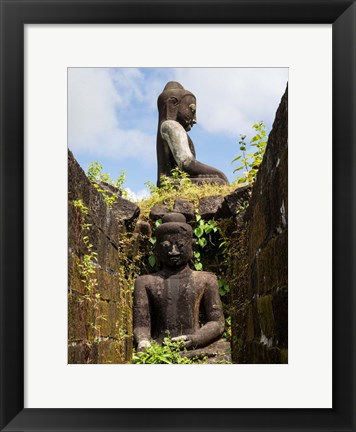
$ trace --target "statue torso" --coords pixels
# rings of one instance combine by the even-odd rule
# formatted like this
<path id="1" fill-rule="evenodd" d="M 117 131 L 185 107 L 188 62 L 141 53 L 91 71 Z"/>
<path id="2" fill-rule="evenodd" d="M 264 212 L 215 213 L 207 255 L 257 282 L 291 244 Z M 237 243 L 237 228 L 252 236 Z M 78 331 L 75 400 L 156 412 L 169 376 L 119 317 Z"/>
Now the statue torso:
<path id="1" fill-rule="evenodd" d="M 160 341 L 167 335 L 165 330 L 168 330 L 171 337 L 175 337 L 184 334 L 190 334 L 195 332 L 199 327 L 199 312 L 201 300 L 205 289 L 204 282 L 201 277 L 201 272 L 194 272 L 190 271 L 183 275 L 166 277 L 159 273 L 149 277 L 149 284 L 145 283 L 150 306 L 152 328 L 151 329 L 153 339 Z"/>

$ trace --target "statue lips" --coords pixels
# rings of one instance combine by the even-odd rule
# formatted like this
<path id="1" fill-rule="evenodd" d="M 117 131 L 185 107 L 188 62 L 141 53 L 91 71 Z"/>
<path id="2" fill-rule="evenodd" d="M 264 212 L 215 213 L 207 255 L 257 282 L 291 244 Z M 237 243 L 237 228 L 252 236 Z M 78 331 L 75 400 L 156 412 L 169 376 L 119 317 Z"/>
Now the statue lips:
<path id="1" fill-rule="evenodd" d="M 168 258 L 171 263 L 175 264 L 179 264 L 181 261 L 181 256 L 179 255 L 175 255 L 173 256 L 169 256 L 169 258 Z"/>

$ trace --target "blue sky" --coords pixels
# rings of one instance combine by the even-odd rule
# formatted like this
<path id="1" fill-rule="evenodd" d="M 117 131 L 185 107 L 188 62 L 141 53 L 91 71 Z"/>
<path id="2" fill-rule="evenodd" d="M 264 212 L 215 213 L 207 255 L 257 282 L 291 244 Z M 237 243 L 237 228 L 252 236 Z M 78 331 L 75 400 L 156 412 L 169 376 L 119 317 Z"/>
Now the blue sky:
<path id="1" fill-rule="evenodd" d="M 127 174 L 125 186 L 133 196 L 140 197 L 148 192 L 144 184 L 147 180 L 156 183 L 156 137 L 158 120 L 157 99 L 168 81 L 178 81 L 197 97 L 197 123 L 189 133 L 195 145 L 198 160 L 220 169 L 226 174 L 231 182 L 234 178 L 233 170 L 237 165 L 231 164 L 231 160 L 239 154 L 238 143 L 241 133 L 249 138 L 253 135 L 252 125 L 261 120 L 265 122 L 269 133 L 288 80 L 288 68 L 68 68 L 68 146 L 85 172 L 93 161 L 99 162 L 112 178 L 116 179 L 120 170 L 125 170 Z"/>

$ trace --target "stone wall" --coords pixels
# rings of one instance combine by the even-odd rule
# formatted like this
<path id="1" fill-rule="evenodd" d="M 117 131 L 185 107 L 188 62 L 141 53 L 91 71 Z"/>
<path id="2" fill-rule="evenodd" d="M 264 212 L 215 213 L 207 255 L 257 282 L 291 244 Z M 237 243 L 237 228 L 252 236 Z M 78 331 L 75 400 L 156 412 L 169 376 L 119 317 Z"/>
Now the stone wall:
<path id="1" fill-rule="evenodd" d="M 120 240 L 128 228 L 138 216 L 139 210 L 137 206 L 119 196 L 113 208 L 108 207 L 102 195 L 96 190 L 69 150 L 68 157 L 68 321 L 68 363 L 125 363 L 131 361 L 132 345 L 132 339 L 131 290 L 119 282 L 119 273 L 121 266 L 119 252 Z M 92 251 L 98 260 L 92 259 L 92 264 L 87 264 L 85 260 L 90 254 L 87 244 L 92 244 Z M 80 207 L 73 205 L 79 199 L 87 209 L 87 216 Z M 85 279 L 84 272 L 89 270 L 93 272 L 89 274 L 90 283 Z M 85 244 L 84 239 L 87 235 L 89 243 Z M 84 223 L 89 224 L 86 229 L 82 227 Z"/>
<path id="2" fill-rule="evenodd" d="M 233 362 L 238 363 L 288 363 L 288 357 L 288 89 L 287 89 L 278 108 L 272 130 L 269 136 L 266 152 L 258 173 L 248 208 L 243 221 L 237 221 L 237 231 L 235 235 L 235 242 L 239 247 L 234 265 L 238 281 L 233 285 L 232 298 L 234 309 L 232 320 Z"/>

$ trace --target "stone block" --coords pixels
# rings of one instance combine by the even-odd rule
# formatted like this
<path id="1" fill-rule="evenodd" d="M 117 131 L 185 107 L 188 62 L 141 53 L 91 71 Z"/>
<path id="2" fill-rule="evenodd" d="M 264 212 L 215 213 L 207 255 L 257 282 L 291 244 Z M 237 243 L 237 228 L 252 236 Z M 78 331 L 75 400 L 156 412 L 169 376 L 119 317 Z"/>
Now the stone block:
<path id="1" fill-rule="evenodd" d="M 274 291 L 278 285 L 277 272 L 275 258 L 275 238 L 272 238 L 260 251 L 255 258 L 257 270 L 257 284 L 255 292 L 262 295 L 268 292 Z"/>
<path id="2" fill-rule="evenodd" d="M 251 364 L 281 364 L 281 353 L 279 348 L 275 347 L 269 347 L 257 341 L 247 342 L 246 348 L 247 354 L 247 359 L 246 363 Z"/>
<path id="3" fill-rule="evenodd" d="M 111 302 L 103 301 L 99 301 L 97 308 L 96 315 L 95 326 L 96 324 L 96 336 L 99 337 L 107 337 L 111 335 L 111 324 L 110 320 L 109 303 Z"/>
<path id="4" fill-rule="evenodd" d="M 255 335 L 254 328 L 253 309 L 252 305 L 251 304 L 248 306 L 247 319 L 247 332 L 246 336 L 247 336 L 246 340 L 249 342 L 253 340 L 254 340 Z"/>
<path id="5" fill-rule="evenodd" d="M 86 355 L 86 347 L 82 343 L 78 343 L 74 342 L 73 343 L 69 343 L 68 348 L 68 364 L 85 364 L 87 356 Z"/>
<path id="6" fill-rule="evenodd" d="M 118 337 L 120 330 L 124 333 L 125 329 L 120 329 L 121 319 L 121 309 L 123 305 L 122 304 L 117 302 L 112 301 L 110 302 L 109 303 L 109 318 L 108 318 L 110 326 L 110 336 L 113 337 L 118 338 Z M 131 309 L 130 312 L 131 314 Z"/>
<path id="7" fill-rule="evenodd" d="M 105 234 L 113 245 L 116 247 L 118 247 L 120 241 L 122 237 L 122 236 L 126 235 L 127 229 L 124 222 L 118 218 L 116 214 L 115 214 L 111 212 L 109 214 L 107 226 L 107 230 Z"/>
<path id="8" fill-rule="evenodd" d="M 73 206 L 72 202 L 68 202 L 68 248 L 74 252 L 72 253 L 78 253 L 80 249 L 80 246 L 82 242 L 81 218 L 80 211 Z"/>
<path id="9" fill-rule="evenodd" d="M 102 194 L 97 191 L 91 183 L 90 185 L 89 202 L 84 202 L 87 206 L 89 210 L 89 215 L 91 219 L 93 224 L 94 224 L 100 229 L 105 232 L 107 232 L 107 225 L 108 217 L 110 210 L 104 199 Z"/>
<path id="10" fill-rule="evenodd" d="M 250 260 L 252 260 L 254 255 L 258 250 L 265 239 L 269 238 L 276 234 L 281 233 L 286 229 L 288 221 L 288 92 L 287 89 L 278 108 L 272 130 L 269 136 L 266 151 L 258 173 L 256 181 L 253 187 L 248 214 L 251 229 L 250 242 Z"/>
<path id="11" fill-rule="evenodd" d="M 115 340 L 107 339 L 109 340 L 101 340 L 98 344 L 98 359 L 97 363 L 102 364 L 120 364 L 128 362 L 124 355 L 123 349 L 119 341 Z"/>
<path id="12" fill-rule="evenodd" d="M 194 205 L 193 203 L 186 200 L 180 199 L 176 199 L 174 202 L 174 206 L 173 211 L 179 213 L 183 214 L 186 218 L 187 221 L 191 220 L 194 218 L 195 214 L 195 210 Z"/>
<path id="13" fill-rule="evenodd" d="M 256 341 L 250 341 L 252 342 L 247 342 L 245 347 L 246 353 L 246 363 L 249 364 L 263 364 L 267 363 L 266 354 L 266 347 L 260 343 Z"/>
<path id="14" fill-rule="evenodd" d="M 75 159 L 71 151 L 68 149 L 68 201 L 77 200 L 83 200 L 84 204 L 89 202 L 89 191 L 92 186 L 89 180 L 86 176 L 83 170 Z"/>
<path id="15" fill-rule="evenodd" d="M 150 211 L 149 218 L 153 221 L 155 221 L 159 219 L 162 219 L 165 214 L 169 212 L 169 210 L 166 206 L 160 205 L 156 205 L 152 207 Z"/>
<path id="16" fill-rule="evenodd" d="M 115 196 L 122 196 L 122 191 L 118 188 L 113 185 L 108 183 L 104 181 L 101 181 L 98 185 L 100 189 L 104 190 L 106 194 L 110 197 Z"/>
<path id="17" fill-rule="evenodd" d="M 69 253 L 68 256 L 68 290 L 70 294 L 75 293 L 85 294 L 85 289 L 86 291 L 85 285 L 81 280 L 80 272 L 79 271 L 78 264 L 80 263 L 80 259 L 75 255 L 73 253 Z"/>
<path id="18" fill-rule="evenodd" d="M 95 245 L 94 251 L 98 252 L 97 253 L 98 263 L 103 269 L 116 273 L 118 271 L 119 261 L 118 251 L 114 244 L 110 240 L 101 230 L 93 230 L 95 233 L 95 239 L 93 235 L 93 245 Z"/>
<path id="19" fill-rule="evenodd" d="M 215 195 L 210 197 L 202 198 L 199 201 L 199 213 L 203 219 L 207 220 L 210 219 L 214 218 L 216 214 L 220 208 L 222 203 L 224 199 L 221 195 Z"/>
<path id="20" fill-rule="evenodd" d="M 140 210 L 138 206 L 132 202 L 121 197 L 118 197 L 117 200 L 111 209 L 112 215 L 118 220 L 123 222 L 128 229 L 138 217 L 140 213 Z"/>
<path id="21" fill-rule="evenodd" d="M 96 324 L 98 328 L 98 336 L 103 337 L 108 337 L 117 338 L 119 330 L 120 322 L 120 304 L 116 302 L 112 301 L 100 301 L 98 305 L 98 309 L 96 321 Z"/>
<path id="22" fill-rule="evenodd" d="M 276 338 L 278 341 L 278 346 L 285 348 L 289 347 L 288 346 L 288 287 L 287 286 L 276 289 L 278 290 L 273 294 L 273 299 L 272 303 L 273 309 L 273 314 L 275 318 L 275 328 Z"/>
<path id="23" fill-rule="evenodd" d="M 87 338 L 87 328 L 86 324 L 87 318 L 87 312 L 86 303 L 80 295 L 74 294 L 68 294 L 68 341 L 74 341 L 83 340 Z"/>
<path id="24" fill-rule="evenodd" d="M 120 286 L 119 277 L 117 273 L 112 273 L 108 271 L 98 267 L 96 270 L 96 277 L 98 282 L 97 291 L 100 295 L 103 300 L 113 300 L 120 301 Z"/>
<path id="25" fill-rule="evenodd" d="M 243 211 L 245 207 L 249 201 L 251 193 L 251 186 L 244 186 L 237 189 L 229 195 L 225 196 L 219 209 L 216 215 L 217 218 L 228 218 L 236 215 Z"/>
<path id="26" fill-rule="evenodd" d="M 266 363 L 271 364 L 280 364 L 281 362 L 281 353 L 279 348 L 277 347 L 267 347 L 266 350 Z"/>
<path id="27" fill-rule="evenodd" d="M 275 242 L 275 263 L 277 282 L 278 287 L 288 286 L 288 230 L 286 229 L 282 234 L 277 236 Z"/>

